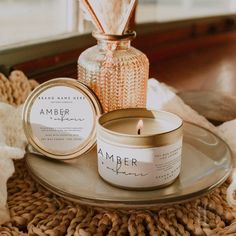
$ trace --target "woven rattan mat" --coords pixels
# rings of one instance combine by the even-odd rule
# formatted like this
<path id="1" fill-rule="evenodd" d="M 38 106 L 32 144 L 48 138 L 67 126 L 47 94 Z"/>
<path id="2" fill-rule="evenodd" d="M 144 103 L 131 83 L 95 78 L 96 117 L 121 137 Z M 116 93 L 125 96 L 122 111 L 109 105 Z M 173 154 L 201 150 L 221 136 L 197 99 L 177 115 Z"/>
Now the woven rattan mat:
<path id="1" fill-rule="evenodd" d="M 72 235 L 78 236 L 83 235 L 87 236 L 90 235 L 177 235 L 181 236 L 186 235 L 236 235 L 236 228 L 235 209 L 229 207 L 226 201 L 227 182 L 215 190 L 209 195 L 187 203 L 170 206 L 155 210 L 140 210 L 134 211 L 110 209 L 97 209 L 90 207 L 77 205 L 51 193 L 32 180 L 25 166 L 24 160 L 15 162 L 16 171 L 14 175 L 8 182 L 8 203 L 12 220 L 0 227 L 0 235 L 8 236 L 13 235 Z"/>
<path id="2" fill-rule="evenodd" d="M 133 211 L 110 209 L 97 209 L 74 204 L 66 200 L 51 193 L 32 180 L 25 166 L 24 160 L 15 162 L 16 171 L 14 175 L 8 182 L 8 203 L 12 220 L 0 227 L 0 236 L 7 236 L 35 235 L 48 236 L 54 236 L 65 235 L 69 236 L 111 235 L 173 235 L 177 236 L 192 235 L 225 235 L 236 236 L 236 208 L 230 208 L 226 201 L 226 191 L 228 186 L 227 182 L 213 192 L 209 195 L 187 203 L 155 209 Z M 20 104 L 24 101 L 28 94 L 37 84 L 35 81 L 30 81 L 21 71 L 13 71 L 8 79 L 0 73 L 0 100 L 12 104 Z"/>

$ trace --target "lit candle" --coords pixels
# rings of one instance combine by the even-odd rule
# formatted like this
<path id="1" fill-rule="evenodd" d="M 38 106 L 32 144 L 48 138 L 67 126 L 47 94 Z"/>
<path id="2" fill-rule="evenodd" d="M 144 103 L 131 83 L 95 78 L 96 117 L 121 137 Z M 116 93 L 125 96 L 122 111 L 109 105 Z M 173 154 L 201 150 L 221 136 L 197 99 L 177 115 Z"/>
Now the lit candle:
<path id="1" fill-rule="evenodd" d="M 139 135 L 141 135 L 141 131 L 143 128 L 143 120 L 139 120 L 138 125 L 137 123 L 137 128 L 136 128 L 138 136 Z"/>
<path id="2" fill-rule="evenodd" d="M 181 162 L 182 134 L 182 120 L 177 116 L 171 113 L 161 111 L 155 112 L 140 108 L 134 108 L 132 109 L 126 109 L 110 112 L 103 115 L 99 118 L 97 132 L 97 143 L 98 165 L 98 170 L 101 177 L 108 182 L 119 187 L 131 189 L 146 189 L 159 188 L 167 185 L 173 182 L 178 176 L 180 172 Z"/>

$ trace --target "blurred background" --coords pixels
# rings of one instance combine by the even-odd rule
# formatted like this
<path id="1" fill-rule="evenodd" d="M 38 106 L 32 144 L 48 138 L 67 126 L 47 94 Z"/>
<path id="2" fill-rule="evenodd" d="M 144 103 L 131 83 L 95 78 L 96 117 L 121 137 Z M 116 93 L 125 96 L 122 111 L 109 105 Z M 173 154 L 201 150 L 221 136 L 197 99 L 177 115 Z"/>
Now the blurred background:
<path id="1" fill-rule="evenodd" d="M 236 101 L 236 0 L 139 0 L 135 13 L 135 20 L 134 27 L 138 37 L 131 44 L 142 51 L 148 56 L 150 63 L 150 76 L 175 88 L 183 99 L 194 108 L 211 120 L 223 121 L 230 118 L 236 118 Z M 81 52 L 97 43 L 91 35 L 92 25 L 85 20 L 79 6 L 79 0 L 0 0 L 0 72 L 8 76 L 13 69 L 22 70 L 27 76 L 42 82 L 57 77 L 68 77 L 77 78 L 77 60 Z"/>
<path id="2" fill-rule="evenodd" d="M 74 34 L 83 34 L 91 31 L 92 29 L 91 25 L 83 19 L 83 15 L 79 8 L 79 0 L 0 0 L 0 27 L 1 31 L 0 36 L 0 49 L 3 48 L 35 42 L 49 40 L 59 36 L 64 37 L 69 37 Z M 139 0 L 138 6 L 136 12 L 136 16 L 135 20 L 137 24 L 153 22 L 173 22 L 188 19 L 194 19 L 203 17 L 216 16 L 231 14 L 236 12 L 236 0 Z"/>

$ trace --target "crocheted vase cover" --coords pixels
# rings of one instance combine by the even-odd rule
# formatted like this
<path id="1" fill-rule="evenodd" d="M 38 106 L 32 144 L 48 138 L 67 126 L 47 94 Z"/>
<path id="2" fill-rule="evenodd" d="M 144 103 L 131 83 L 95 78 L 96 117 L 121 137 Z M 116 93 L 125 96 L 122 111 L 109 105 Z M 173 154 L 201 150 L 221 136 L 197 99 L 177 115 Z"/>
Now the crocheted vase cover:
<path id="1" fill-rule="evenodd" d="M 189 202 L 154 209 L 136 210 L 100 209 L 76 204 L 57 196 L 45 189 L 33 180 L 25 167 L 24 160 L 15 161 L 15 173 L 8 182 L 8 204 L 11 216 L 11 220 L 0 227 L 0 236 L 7 236 L 36 235 L 46 236 L 73 235 L 77 236 L 82 235 L 86 236 L 93 235 L 169 235 L 177 236 L 192 235 L 232 235 L 236 235 L 236 207 L 230 207 L 226 200 L 226 191 L 230 181 L 227 181 L 220 187 L 216 189 L 210 194 Z M 19 104 L 23 102 L 27 95 L 25 95 L 24 85 L 18 82 L 14 86 L 10 85 L 5 90 L 5 101 L 14 104 Z M 34 86 L 38 83 L 31 82 Z M 3 82 L 7 84 L 8 80 Z"/>

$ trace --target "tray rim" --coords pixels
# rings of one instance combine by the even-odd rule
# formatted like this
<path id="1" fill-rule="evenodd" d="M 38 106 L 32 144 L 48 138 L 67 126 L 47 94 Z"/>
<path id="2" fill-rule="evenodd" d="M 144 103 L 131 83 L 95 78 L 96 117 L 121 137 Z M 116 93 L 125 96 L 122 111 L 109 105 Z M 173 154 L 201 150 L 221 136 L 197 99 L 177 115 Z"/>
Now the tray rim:
<path id="1" fill-rule="evenodd" d="M 37 176 L 32 172 L 26 157 L 25 160 L 26 166 L 32 178 L 41 185 L 54 194 L 68 200 L 82 205 L 98 207 L 116 208 L 131 209 L 140 209 L 157 208 L 170 205 L 188 202 L 195 199 L 208 194 L 225 182 L 231 174 L 233 167 L 233 158 L 232 151 L 227 143 L 220 137 L 216 134 L 202 126 L 189 122 L 184 121 L 184 125 L 186 123 L 197 127 L 203 129 L 217 137 L 227 148 L 230 154 L 230 158 L 229 163 L 230 166 L 228 170 L 225 175 L 216 182 L 210 186 L 204 188 L 198 191 L 179 196 L 175 196 L 175 201 L 170 197 L 165 197 L 161 199 L 149 200 L 140 200 L 136 201 L 128 200 L 124 200 L 120 201 L 114 200 L 88 198 L 79 196 L 59 190 L 47 183 L 44 179 Z M 155 190 L 146 190 L 146 192 L 153 191 L 157 191 Z M 134 192 L 131 189 L 130 192 Z"/>

